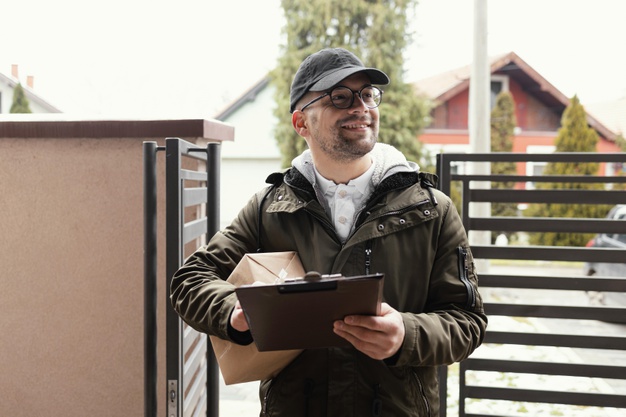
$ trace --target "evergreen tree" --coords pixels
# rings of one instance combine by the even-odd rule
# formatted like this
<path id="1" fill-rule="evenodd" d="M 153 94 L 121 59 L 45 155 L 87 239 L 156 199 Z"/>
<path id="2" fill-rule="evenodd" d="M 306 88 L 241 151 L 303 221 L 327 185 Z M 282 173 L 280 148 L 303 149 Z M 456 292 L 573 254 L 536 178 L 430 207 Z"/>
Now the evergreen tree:
<path id="1" fill-rule="evenodd" d="M 18 83 L 13 92 L 13 98 L 12 105 L 10 109 L 10 113 L 32 113 L 30 108 L 28 99 L 26 97 L 21 83 Z"/>
<path id="2" fill-rule="evenodd" d="M 621 152 L 626 152 L 626 140 L 621 132 L 615 139 L 615 143 L 619 148 Z M 617 163 L 614 165 L 615 175 L 622 176 L 626 176 L 626 163 L 619 164 Z M 614 183 L 612 189 L 617 190 L 626 190 L 626 183 Z"/>
<path id="3" fill-rule="evenodd" d="M 511 153 L 513 146 L 513 140 L 514 130 L 517 124 L 515 113 L 515 105 L 512 94 L 507 91 L 503 91 L 497 96 L 495 105 L 491 113 L 491 152 L 504 152 Z M 494 217 L 511 217 L 517 215 L 517 205 L 514 203 L 503 203 L 495 202 L 491 204 L 491 215 Z M 513 162 L 495 162 L 491 164 L 491 174 L 508 175 L 516 174 L 516 164 Z M 512 182 L 492 182 L 490 186 L 494 189 L 512 189 L 516 183 Z M 494 232 L 491 239 L 494 240 L 496 236 L 503 232 Z M 511 233 L 505 233 L 509 238 Z"/>
<path id="4" fill-rule="evenodd" d="M 618 146 L 622 152 L 626 152 L 626 140 L 622 134 L 620 133 L 616 138 L 615 142 Z"/>
<path id="5" fill-rule="evenodd" d="M 283 159 L 283 166 L 289 166 L 293 158 L 307 148 L 306 143 L 293 129 L 289 115 L 289 92 L 291 82 L 299 65 L 305 57 L 323 48 L 343 47 L 355 53 L 366 65 L 379 68 L 389 75 L 392 84 L 383 87 L 383 102 L 380 109 L 380 124 L 379 141 L 394 145 L 411 160 L 422 162 L 421 144 L 417 139 L 418 134 L 425 125 L 431 106 L 425 99 L 418 98 L 412 86 L 403 82 L 403 52 L 409 39 L 407 32 L 409 11 L 414 9 L 417 0 L 282 0 L 281 4 L 284 11 L 287 23 L 283 30 L 286 42 L 282 47 L 282 54 L 279 58 L 278 66 L 271 74 L 271 80 L 276 89 L 275 99 L 277 104 L 274 113 L 279 121 L 275 129 L 275 134 Z"/>
<path id="6" fill-rule="evenodd" d="M 595 152 L 597 143 L 599 139 L 595 130 L 587 125 L 586 112 L 575 95 L 562 115 L 561 125 L 555 142 L 556 152 Z M 576 218 L 604 218 L 610 207 L 605 205 L 587 204 L 532 204 L 526 211 L 526 216 L 537 217 Z M 530 243 L 537 245 L 562 246 L 583 246 L 592 238 L 593 234 L 550 232 L 548 233 L 534 233 L 530 235 Z M 547 163 L 544 175 L 598 175 L 599 163 L 562 163 Z M 548 183 L 537 183 L 537 189 L 603 189 L 603 184 L 597 183 Z"/>

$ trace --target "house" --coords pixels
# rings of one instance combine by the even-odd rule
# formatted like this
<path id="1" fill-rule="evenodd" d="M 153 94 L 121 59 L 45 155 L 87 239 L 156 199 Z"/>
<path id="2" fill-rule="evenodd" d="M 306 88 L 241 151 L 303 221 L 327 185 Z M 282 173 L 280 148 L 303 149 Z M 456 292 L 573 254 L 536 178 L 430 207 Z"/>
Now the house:
<path id="1" fill-rule="evenodd" d="M 549 153 L 554 151 L 554 140 L 560 127 L 561 117 L 570 100 L 517 55 L 512 52 L 490 59 L 491 82 L 490 87 L 492 108 L 498 94 L 503 91 L 509 91 L 514 98 L 517 123 L 513 140 L 513 152 L 526 153 Z M 470 152 L 468 125 L 469 93 L 471 66 L 467 66 L 421 80 L 415 83 L 416 90 L 434 101 L 435 106 L 431 114 L 433 121 L 418 138 L 432 153 L 449 152 Z M 616 133 L 610 129 L 587 111 L 587 124 L 595 129 L 600 139 L 597 148 L 597 152 L 616 152 L 620 150 L 615 143 Z M 518 166 L 518 174 L 530 174 L 540 172 L 545 164 L 536 162 Z M 612 174 L 613 166 L 605 166 L 605 174 Z"/>
<path id="2" fill-rule="evenodd" d="M 280 154 L 272 131 L 277 121 L 274 115 L 275 102 L 273 98 L 274 90 L 267 76 L 256 83 L 214 117 L 236 127 L 236 141 L 222 145 L 223 178 L 229 178 L 227 189 L 222 187 L 225 196 L 222 219 L 226 221 L 234 216 L 252 194 L 260 189 L 269 173 L 281 167 Z M 512 52 L 490 59 L 492 103 L 499 92 L 506 90 L 511 92 L 515 101 L 518 126 L 515 132 L 513 152 L 530 153 L 552 152 L 563 112 L 569 103 L 569 99 L 516 54 Z M 417 138 L 434 154 L 444 152 L 470 152 L 468 123 L 470 66 L 443 73 L 414 83 L 418 94 L 423 94 L 435 102 L 431 124 Z M 589 125 L 597 131 L 600 138 L 597 148 L 598 152 L 616 152 L 618 148 L 615 143 L 616 133 L 588 112 L 587 120 Z M 535 162 L 517 166 L 520 174 L 537 172 L 543 169 L 544 163 Z M 612 166 L 603 167 L 606 174 L 612 174 Z M 245 169 L 245 176 L 237 175 Z"/>
<path id="3" fill-rule="evenodd" d="M 16 86 L 20 83 L 19 79 L 18 66 L 14 64 L 12 67 L 12 73 L 10 77 L 0 73 L 0 114 L 5 114 L 9 113 L 13 102 L 13 92 Z M 26 85 L 22 84 L 25 95 L 29 102 L 29 105 L 32 113 L 61 113 L 61 110 L 60 110 L 45 100 L 34 92 L 34 76 L 27 76 Z"/>
<path id="4" fill-rule="evenodd" d="M 603 121 L 609 129 L 626 138 L 626 96 L 625 96 L 617 100 L 590 104 L 585 107 L 588 112 Z"/>
<path id="5" fill-rule="evenodd" d="M 221 147 L 221 176 L 222 180 L 221 221 L 221 226 L 228 225 L 254 193 L 266 186 L 265 180 L 269 174 L 281 168 L 281 155 L 274 137 L 273 129 L 277 122 L 274 112 L 275 105 L 274 96 L 274 89 L 269 84 L 269 78 L 265 77 L 253 85 L 238 98 L 217 114 L 214 118 L 235 126 L 235 141 L 223 143 Z"/>

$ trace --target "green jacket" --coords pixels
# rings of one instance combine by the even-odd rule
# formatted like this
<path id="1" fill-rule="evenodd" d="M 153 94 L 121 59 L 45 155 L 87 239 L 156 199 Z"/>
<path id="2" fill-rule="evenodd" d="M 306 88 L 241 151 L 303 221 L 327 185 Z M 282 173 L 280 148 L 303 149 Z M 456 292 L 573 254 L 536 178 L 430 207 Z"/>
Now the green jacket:
<path id="1" fill-rule="evenodd" d="M 404 345 L 395 356 L 384 361 L 374 360 L 352 348 L 339 348 L 306 350 L 272 380 L 262 381 L 260 388 L 262 416 L 281 417 L 308 416 L 312 417 L 417 416 L 439 416 L 437 366 L 464 360 L 481 344 L 487 325 L 471 253 L 464 228 L 451 199 L 432 187 L 433 177 L 416 171 L 395 173 L 380 182 L 358 220 L 356 229 L 343 245 L 337 237 L 331 222 L 310 183 L 296 168 L 291 169 L 273 174 L 268 179 L 272 186 L 256 194 L 229 227 L 215 235 L 209 243 L 191 256 L 174 276 L 171 291 L 171 302 L 183 319 L 197 330 L 239 343 L 250 342 L 249 337 L 229 329 L 229 317 L 236 301 L 233 287 L 224 281 L 245 253 L 257 252 L 297 251 L 306 271 L 314 270 L 324 274 L 339 273 L 348 276 L 379 272 L 385 273 L 384 300 L 402 314 L 406 330 Z"/>

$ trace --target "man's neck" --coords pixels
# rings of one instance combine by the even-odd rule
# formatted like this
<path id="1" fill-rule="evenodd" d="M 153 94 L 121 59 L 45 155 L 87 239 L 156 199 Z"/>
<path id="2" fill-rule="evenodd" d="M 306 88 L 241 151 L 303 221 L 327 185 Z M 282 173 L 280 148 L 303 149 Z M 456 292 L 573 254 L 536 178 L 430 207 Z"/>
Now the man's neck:
<path id="1" fill-rule="evenodd" d="M 340 162 L 328 160 L 314 160 L 315 167 L 321 176 L 338 184 L 346 184 L 351 180 L 359 177 L 369 169 L 372 163 L 371 157 L 369 154 L 350 162 Z"/>

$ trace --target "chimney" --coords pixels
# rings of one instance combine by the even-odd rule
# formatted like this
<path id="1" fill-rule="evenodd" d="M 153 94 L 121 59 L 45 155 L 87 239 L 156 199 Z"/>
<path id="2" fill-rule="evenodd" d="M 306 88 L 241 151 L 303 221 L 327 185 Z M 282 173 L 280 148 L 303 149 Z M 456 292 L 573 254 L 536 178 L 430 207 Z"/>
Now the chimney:
<path id="1" fill-rule="evenodd" d="M 27 85 L 30 89 L 34 89 L 34 76 L 30 75 L 28 75 L 27 78 Z"/>
<path id="2" fill-rule="evenodd" d="M 16 79 L 16 80 L 19 79 L 18 72 L 18 64 L 12 64 L 12 69 L 11 71 L 12 77 Z"/>

